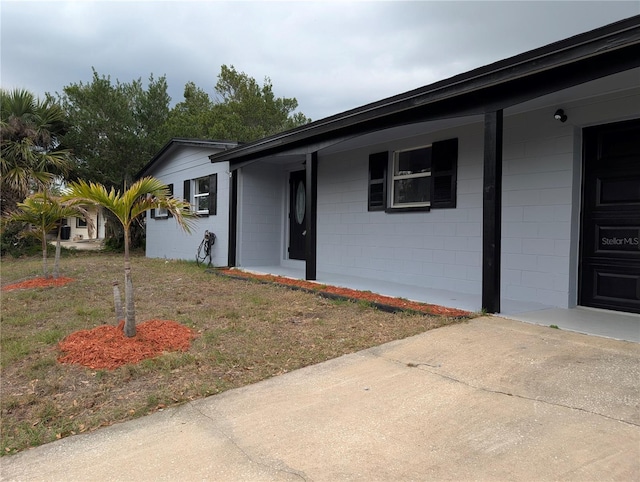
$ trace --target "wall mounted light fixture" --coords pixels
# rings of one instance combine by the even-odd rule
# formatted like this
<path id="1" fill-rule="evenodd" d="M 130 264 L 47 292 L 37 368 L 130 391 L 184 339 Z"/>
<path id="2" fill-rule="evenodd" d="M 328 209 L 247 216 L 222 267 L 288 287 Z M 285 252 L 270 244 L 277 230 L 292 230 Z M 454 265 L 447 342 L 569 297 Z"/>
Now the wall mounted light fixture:
<path id="1" fill-rule="evenodd" d="M 565 123 L 568 118 L 563 109 L 557 109 L 554 115 L 555 120 L 559 120 L 560 122 Z"/>

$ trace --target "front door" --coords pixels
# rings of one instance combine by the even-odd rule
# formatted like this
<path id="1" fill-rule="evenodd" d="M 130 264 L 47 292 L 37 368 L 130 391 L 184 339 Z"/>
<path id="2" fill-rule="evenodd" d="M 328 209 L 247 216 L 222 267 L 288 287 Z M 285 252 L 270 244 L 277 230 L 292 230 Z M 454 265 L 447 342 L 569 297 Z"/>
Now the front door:
<path id="1" fill-rule="evenodd" d="M 305 260 L 306 211 L 306 194 L 305 171 L 295 171 L 290 174 L 290 183 L 289 234 L 289 259 Z"/>
<path id="2" fill-rule="evenodd" d="M 581 237 L 581 252 L 579 304 L 587 306 L 636 313 L 640 313 L 640 120 L 623 122 L 584 129 L 584 174 Z"/>

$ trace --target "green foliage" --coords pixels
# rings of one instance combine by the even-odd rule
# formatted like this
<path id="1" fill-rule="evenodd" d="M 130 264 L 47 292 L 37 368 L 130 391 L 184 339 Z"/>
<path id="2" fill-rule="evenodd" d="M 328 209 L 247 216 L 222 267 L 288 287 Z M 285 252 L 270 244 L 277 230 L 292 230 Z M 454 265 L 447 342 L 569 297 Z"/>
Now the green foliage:
<path id="1" fill-rule="evenodd" d="M 30 237 L 25 237 L 21 234 L 25 227 L 24 223 L 16 222 L 3 223 L 2 230 L 0 234 L 0 255 L 5 256 L 9 255 L 14 257 L 29 256 L 33 256 L 41 252 L 42 247 L 36 238 Z"/>
<path id="2" fill-rule="evenodd" d="M 52 183 L 56 177 L 67 173 L 71 165 L 69 151 L 59 148 L 59 139 L 67 130 L 64 112 L 51 98 L 41 100 L 28 91 L 20 89 L 9 91 L 0 88 L 0 165 L 2 204 L 3 213 L 15 209 L 16 204 L 24 199 L 30 191 L 37 190 Z"/>
<path id="3" fill-rule="evenodd" d="M 140 78 L 129 83 L 112 82 L 109 76 L 100 76 L 94 68 L 92 82 L 85 84 L 81 82 L 64 87 L 63 92 L 59 97 L 71 127 L 62 140 L 66 147 L 73 149 L 76 159 L 73 178 L 97 182 L 107 186 L 120 188 L 131 184 L 135 175 L 167 141 L 165 126 L 168 117 L 170 98 L 167 92 L 167 84 L 164 76 L 156 80 L 151 74 L 146 90 Z"/>
<path id="4" fill-rule="evenodd" d="M 222 65 L 215 89 L 216 97 L 212 100 L 207 93 L 192 82 L 186 83 L 184 91 L 184 101 L 179 103 L 171 110 L 166 129 L 172 137 L 200 138 L 248 142 L 308 123 L 311 120 L 299 112 L 294 112 L 298 105 L 296 98 L 278 98 L 274 96 L 271 80 L 266 76 L 262 87 L 254 79 L 243 72 L 239 72 L 232 66 Z"/>

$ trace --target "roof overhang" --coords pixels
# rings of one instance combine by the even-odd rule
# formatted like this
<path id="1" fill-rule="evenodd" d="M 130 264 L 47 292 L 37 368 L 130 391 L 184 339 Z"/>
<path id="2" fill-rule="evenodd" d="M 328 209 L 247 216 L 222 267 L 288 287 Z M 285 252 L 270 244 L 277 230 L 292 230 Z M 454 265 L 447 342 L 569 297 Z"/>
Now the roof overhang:
<path id="1" fill-rule="evenodd" d="M 180 148 L 187 147 L 199 147 L 211 149 L 218 149 L 224 151 L 232 149 L 238 146 L 238 142 L 195 139 L 181 138 L 171 138 L 158 152 L 135 176 L 136 179 L 142 177 L 164 157 Z"/>
<path id="2" fill-rule="evenodd" d="M 229 161 L 232 168 L 237 164 L 333 142 L 366 133 L 419 122 L 478 115 L 512 106 L 597 79 L 635 68 L 640 67 L 640 19 L 639 15 L 458 75 L 448 79 L 351 110 L 223 152 L 210 155 L 211 162 Z"/>

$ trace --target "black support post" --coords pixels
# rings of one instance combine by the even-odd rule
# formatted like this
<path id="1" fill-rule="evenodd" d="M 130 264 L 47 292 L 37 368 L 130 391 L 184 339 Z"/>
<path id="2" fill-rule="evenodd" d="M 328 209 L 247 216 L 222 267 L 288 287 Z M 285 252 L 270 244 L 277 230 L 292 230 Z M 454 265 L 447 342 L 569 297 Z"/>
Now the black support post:
<path id="1" fill-rule="evenodd" d="M 318 157 L 317 152 L 307 154 L 305 166 L 306 174 L 306 224 L 305 247 L 306 270 L 305 275 L 305 280 L 316 280 L 317 240 L 317 175 Z"/>
<path id="2" fill-rule="evenodd" d="M 237 221 L 238 201 L 237 197 L 238 193 L 238 170 L 236 169 L 231 172 L 231 176 L 229 194 L 230 197 L 229 202 L 230 207 L 229 214 L 228 254 L 228 267 L 235 267 L 237 262 L 236 258 L 237 242 Z"/>
<path id="3" fill-rule="evenodd" d="M 500 280 L 501 258 L 501 222 L 502 188 L 502 156 L 503 134 L 503 110 L 485 113 L 484 132 L 484 166 L 483 189 L 483 239 L 482 284 L 482 309 L 489 313 L 496 313 L 500 311 Z"/>

